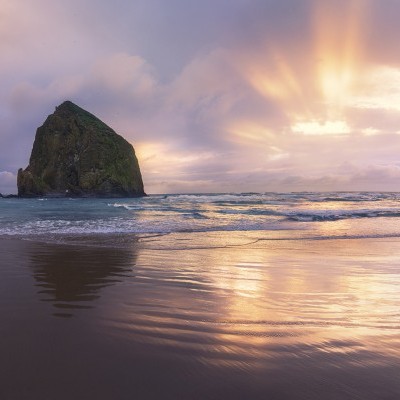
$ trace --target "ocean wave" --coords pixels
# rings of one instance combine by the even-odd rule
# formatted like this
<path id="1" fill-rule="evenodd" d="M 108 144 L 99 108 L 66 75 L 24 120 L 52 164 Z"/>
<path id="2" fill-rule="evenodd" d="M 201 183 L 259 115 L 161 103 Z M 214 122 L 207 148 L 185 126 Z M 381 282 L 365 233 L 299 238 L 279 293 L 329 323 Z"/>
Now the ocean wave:
<path id="1" fill-rule="evenodd" d="M 43 202 L 36 199 L 9 199 L 0 201 L 0 234 L 15 235 L 31 234 L 86 233 L 162 233 L 185 232 L 242 231 L 304 230 L 317 231 L 327 223 L 344 220 L 357 220 L 372 227 L 375 220 L 386 218 L 385 224 L 397 227 L 400 214 L 400 193 L 313 193 L 303 192 L 286 194 L 278 193 L 214 194 L 193 195 L 195 194 L 162 195 L 133 199 L 76 199 L 72 202 L 67 199 L 49 199 Z M 349 223 L 349 229 L 355 229 L 356 225 Z M 379 222 L 380 229 L 385 230 L 383 224 Z"/>
<path id="2" fill-rule="evenodd" d="M 347 212 L 343 211 L 329 211 L 306 213 L 308 212 L 301 212 L 282 214 L 287 216 L 287 219 L 294 221 L 303 222 L 334 221 L 348 219 L 375 218 L 400 218 L 400 211 L 386 210 L 366 210 L 364 211 L 351 211 Z"/>

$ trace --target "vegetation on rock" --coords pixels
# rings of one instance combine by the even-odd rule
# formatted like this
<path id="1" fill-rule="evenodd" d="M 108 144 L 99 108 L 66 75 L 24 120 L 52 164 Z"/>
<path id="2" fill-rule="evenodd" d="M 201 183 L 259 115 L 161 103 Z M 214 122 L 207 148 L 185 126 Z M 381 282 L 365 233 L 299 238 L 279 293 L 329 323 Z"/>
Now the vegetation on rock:
<path id="1" fill-rule="evenodd" d="M 48 117 L 42 126 L 37 129 L 29 164 L 25 170 L 19 169 L 17 178 L 18 192 L 19 197 L 55 196 L 100 197 L 133 197 L 145 195 L 139 165 L 132 145 L 96 117 L 68 100 L 56 108 L 55 112 Z"/>

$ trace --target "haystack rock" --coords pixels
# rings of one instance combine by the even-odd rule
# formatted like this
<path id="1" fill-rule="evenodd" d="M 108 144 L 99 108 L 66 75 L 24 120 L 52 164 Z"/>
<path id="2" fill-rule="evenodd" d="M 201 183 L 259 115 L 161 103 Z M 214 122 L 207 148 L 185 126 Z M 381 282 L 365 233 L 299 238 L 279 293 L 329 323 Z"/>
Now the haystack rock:
<path id="1" fill-rule="evenodd" d="M 18 170 L 18 196 L 23 197 L 36 197 L 40 196 L 63 197 L 134 197 L 145 196 L 140 168 L 132 145 L 95 116 L 69 101 L 65 101 L 60 105 L 56 109 L 37 130 L 28 168 Z"/>

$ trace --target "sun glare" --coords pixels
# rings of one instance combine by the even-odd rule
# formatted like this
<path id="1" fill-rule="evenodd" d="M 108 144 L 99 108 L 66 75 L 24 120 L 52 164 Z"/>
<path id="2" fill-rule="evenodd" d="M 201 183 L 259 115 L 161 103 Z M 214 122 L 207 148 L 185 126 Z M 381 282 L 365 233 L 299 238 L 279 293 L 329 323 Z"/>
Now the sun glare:
<path id="1" fill-rule="evenodd" d="M 316 121 L 312 121 L 308 122 L 299 122 L 294 124 L 291 128 L 293 132 L 308 135 L 332 135 L 347 134 L 351 131 L 349 125 L 344 121 L 327 121 L 323 123 Z"/>
<path id="2" fill-rule="evenodd" d="M 332 2 L 319 2 L 316 8 L 314 17 L 315 21 L 315 51 L 317 62 L 317 76 L 322 98 L 326 108 L 326 118 L 343 118 L 343 108 L 351 92 L 353 80 L 361 60 L 361 43 L 363 8 L 365 1 L 357 0 L 351 0 L 346 3 L 346 8 L 339 8 Z"/>
<path id="3" fill-rule="evenodd" d="M 329 1 L 318 1 L 312 14 L 313 28 L 311 53 L 304 55 L 305 59 L 295 60 L 288 50 L 281 46 L 273 46 L 269 43 L 267 47 L 268 58 L 265 62 L 253 61 L 247 71 L 247 78 L 252 87 L 263 96 L 278 103 L 283 112 L 287 117 L 292 132 L 310 135 L 326 135 L 349 134 L 351 130 L 350 122 L 346 118 L 346 108 L 350 99 L 354 96 L 354 81 L 360 75 L 359 71 L 362 61 L 362 40 L 364 16 L 368 0 L 348 0 L 342 8 Z"/>

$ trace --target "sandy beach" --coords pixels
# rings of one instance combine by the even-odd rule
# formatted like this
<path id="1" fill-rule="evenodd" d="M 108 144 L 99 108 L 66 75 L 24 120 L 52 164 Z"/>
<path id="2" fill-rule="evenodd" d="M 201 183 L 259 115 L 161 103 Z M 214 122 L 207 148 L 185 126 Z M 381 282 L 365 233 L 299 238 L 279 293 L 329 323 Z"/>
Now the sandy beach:
<path id="1" fill-rule="evenodd" d="M 81 244 L 62 244 L 1 238 L 0 299 L 1 326 L 0 397 L 7 400 L 92 398 L 97 399 L 178 399 L 266 399 L 399 399 L 398 360 L 400 352 L 399 288 L 400 276 L 400 241 L 395 239 L 318 240 L 255 240 L 256 233 L 222 232 L 212 234 L 198 233 L 157 236 L 139 240 L 133 236 L 122 237 L 111 246 L 106 236 L 81 239 Z"/>

